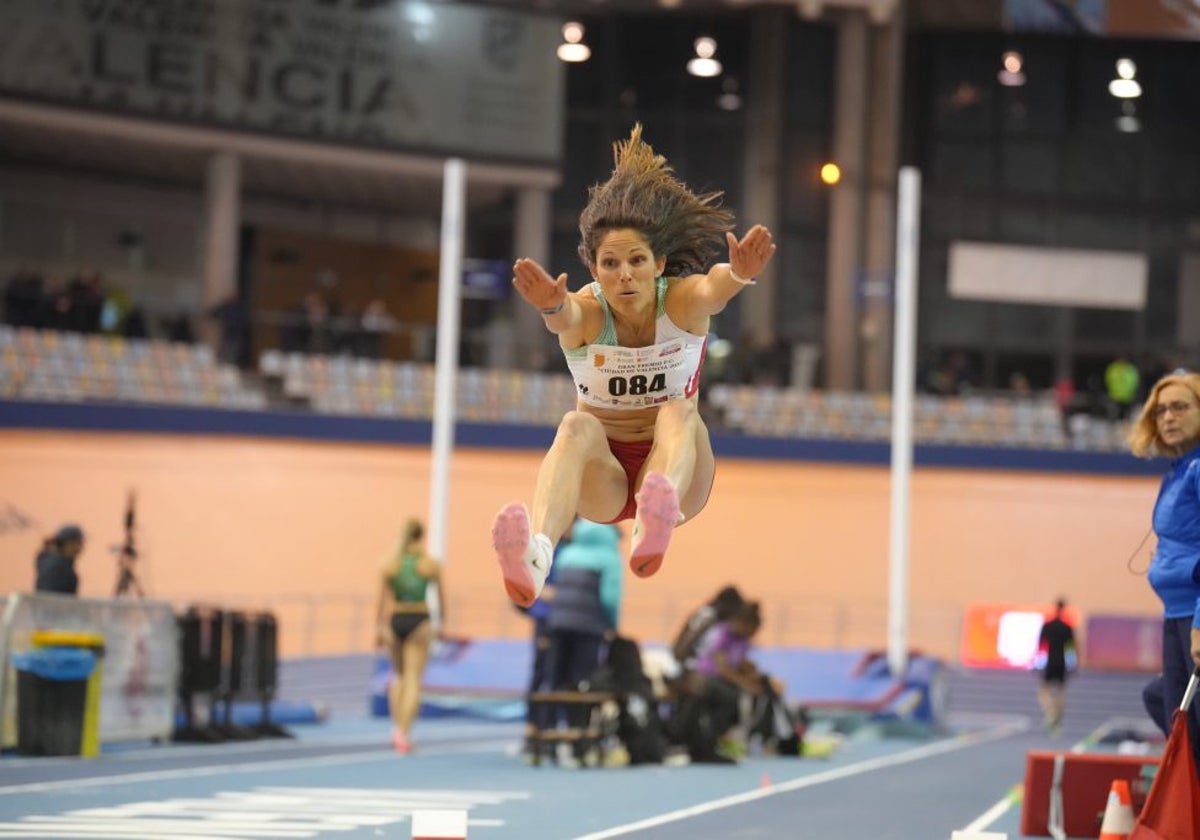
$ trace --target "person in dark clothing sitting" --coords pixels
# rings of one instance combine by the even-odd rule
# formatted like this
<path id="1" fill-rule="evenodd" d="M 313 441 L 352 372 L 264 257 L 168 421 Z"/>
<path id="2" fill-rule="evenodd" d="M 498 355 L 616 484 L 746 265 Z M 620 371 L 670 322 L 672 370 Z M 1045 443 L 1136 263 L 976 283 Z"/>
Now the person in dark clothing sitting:
<path id="1" fill-rule="evenodd" d="M 78 525 L 69 524 L 61 527 L 54 536 L 46 539 L 35 561 L 36 576 L 35 583 L 35 592 L 77 595 L 79 580 L 75 567 L 75 561 L 83 549 L 85 538 L 82 530 Z"/>
<path id="2" fill-rule="evenodd" d="M 747 656 L 753 638 L 761 627 L 760 604 L 755 601 L 745 601 L 727 620 L 714 623 L 700 642 L 693 664 L 693 685 L 680 703 L 676 721 L 677 736 L 686 747 L 692 762 L 727 763 L 733 761 L 731 757 L 718 751 L 717 746 L 721 736 L 738 722 L 740 697 L 743 693 L 757 699 L 765 690 L 766 680 Z"/>
<path id="3" fill-rule="evenodd" d="M 682 692 L 687 673 L 691 670 L 702 639 L 716 623 L 726 621 L 745 604 L 745 599 L 736 587 L 729 585 L 724 587 L 709 601 L 698 607 L 688 616 L 672 644 L 671 651 L 674 662 L 667 675 L 669 688 Z"/>

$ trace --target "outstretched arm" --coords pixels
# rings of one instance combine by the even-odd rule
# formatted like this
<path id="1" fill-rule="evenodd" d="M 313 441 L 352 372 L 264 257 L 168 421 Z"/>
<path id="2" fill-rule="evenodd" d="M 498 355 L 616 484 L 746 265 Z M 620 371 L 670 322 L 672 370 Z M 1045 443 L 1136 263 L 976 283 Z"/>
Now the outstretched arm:
<path id="1" fill-rule="evenodd" d="M 560 274 L 556 280 L 534 259 L 520 258 L 514 265 L 513 285 L 524 300 L 538 310 L 550 332 L 560 336 L 579 329 L 582 322 L 582 312 L 574 296 L 567 289 L 567 273 Z"/>
<path id="2" fill-rule="evenodd" d="M 725 233 L 729 249 L 729 262 L 714 265 L 707 274 L 698 276 L 692 297 L 695 314 L 706 316 L 714 315 L 722 311 L 727 303 L 745 286 L 754 283 L 757 276 L 769 263 L 776 251 L 772 235 L 766 227 L 755 224 L 740 241 L 730 232 Z"/>

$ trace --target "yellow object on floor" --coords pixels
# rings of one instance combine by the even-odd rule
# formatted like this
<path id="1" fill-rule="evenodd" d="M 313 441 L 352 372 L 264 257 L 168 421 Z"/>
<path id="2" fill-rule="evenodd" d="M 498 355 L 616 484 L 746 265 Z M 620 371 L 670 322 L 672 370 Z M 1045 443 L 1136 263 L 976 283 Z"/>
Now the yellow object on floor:
<path id="1" fill-rule="evenodd" d="M 819 736 L 806 736 L 803 742 L 802 753 L 803 757 L 819 758 L 828 758 L 835 752 L 840 742 L 840 738 L 823 738 Z"/>
<path id="2" fill-rule="evenodd" d="M 81 734 L 80 755 L 87 758 L 98 757 L 100 752 L 99 735 L 99 717 L 101 693 L 102 667 L 105 641 L 103 635 L 94 633 L 51 630 L 41 630 L 31 633 L 31 641 L 35 648 L 60 647 L 83 648 L 93 652 L 97 658 L 96 664 L 88 678 L 86 692 Z"/>

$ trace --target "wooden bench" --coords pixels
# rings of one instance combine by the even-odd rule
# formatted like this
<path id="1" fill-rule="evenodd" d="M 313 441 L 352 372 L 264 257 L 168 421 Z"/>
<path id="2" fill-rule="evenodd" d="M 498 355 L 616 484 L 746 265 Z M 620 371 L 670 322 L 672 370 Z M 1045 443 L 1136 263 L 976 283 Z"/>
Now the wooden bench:
<path id="1" fill-rule="evenodd" d="M 530 719 L 535 721 L 541 719 L 540 711 L 545 709 L 553 718 L 546 728 L 536 728 L 529 734 L 529 745 L 534 766 L 540 765 L 543 757 L 543 746 L 565 742 L 577 745 L 580 754 L 595 749 L 599 760 L 603 760 L 605 749 L 604 739 L 607 731 L 600 716 L 600 708 L 604 703 L 616 700 L 615 695 L 609 692 L 593 692 L 562 690 L 533 692 L 528 698 L 530 709 Z M 582 727 L 558 728 L 557 711 L 573 707 L 582 709 L 582 717 L 586 717 L 587 723 Z"/>

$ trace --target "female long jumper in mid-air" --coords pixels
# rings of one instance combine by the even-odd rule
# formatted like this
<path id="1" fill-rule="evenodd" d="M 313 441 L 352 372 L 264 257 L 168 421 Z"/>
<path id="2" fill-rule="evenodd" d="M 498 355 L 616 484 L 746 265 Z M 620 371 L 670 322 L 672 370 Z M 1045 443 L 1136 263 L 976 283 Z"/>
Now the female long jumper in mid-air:
<path id="1" fill-rule="evenodd" d="M 589 200 L 581 215 L 579 253 L 593 280 L 577 292 L 568 291 L 567 273 L 553 278 L 537 261 L 521 258 L 515 262 L 513 283 L 520 295 L 540 312 L 548 329 L 557 336 L 576 386 L 577 406 L 565 414 L 539 470 L 531 511 L 518 501 L 502 507 L 493 524 L 493 543 L 510 599 L 526 607 L 537 599 L 550 568 L 555 543 L 578 516 L 603 524 L 634 518 L 629 565 L 637 576 L 648 577 L 659 569 L 675 526 L 696 516 L 707 504 L 716 468 L 708 431 L 695 405 L 710 320 L 768 264 L 776 250 L 770 231 L 756 224 L 739 240 L 732 232 L 733 216 L 719 206 L 721 192 L 697 195 L 675 177 L 666 160 L 643 141 L 637 124 L 628 140 L 614 144 L 615 167 L 610 179 L 589 189 Z M 721 246 L 723 235 L 729 259 L 700 274 Z"/>

